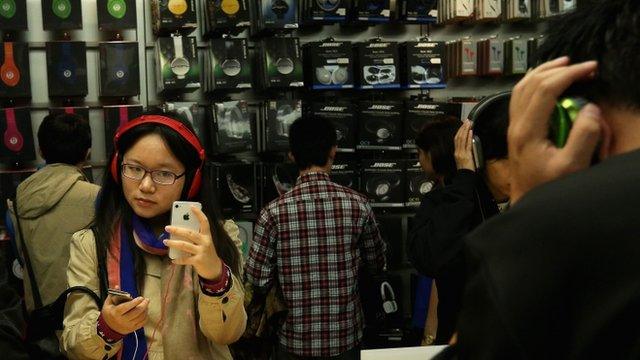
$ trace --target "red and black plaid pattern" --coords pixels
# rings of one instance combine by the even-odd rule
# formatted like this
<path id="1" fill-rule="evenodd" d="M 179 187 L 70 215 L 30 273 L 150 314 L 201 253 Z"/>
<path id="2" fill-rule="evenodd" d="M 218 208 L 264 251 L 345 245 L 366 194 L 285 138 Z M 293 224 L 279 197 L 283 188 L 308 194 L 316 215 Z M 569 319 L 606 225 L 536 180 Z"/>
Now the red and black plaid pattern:
<path id="1" fill-rule="evenodd" d="M 334 356 L 347 351 L 359 344 L 362 336 L 362 312 L 357 286 L 358 269 L 362 264 L 374 271 L 381 271 L 385 266 L 385 245 L 380 236 L 372 210 L 365 197 L 350 189 L 331 182 L 328 175 L 323 173 L 310 173 L 300 177 L 292 190 L 267 205 L 261 212 L 255 228 L 254 239 L 246 266 L 246 278 L 255 286 L 266 289 L 273 285 L 276 277 L 289 311 L 284 324 L 279 333 L 280 342 L 289 352 L 300 356 L 323 357 Z"/>

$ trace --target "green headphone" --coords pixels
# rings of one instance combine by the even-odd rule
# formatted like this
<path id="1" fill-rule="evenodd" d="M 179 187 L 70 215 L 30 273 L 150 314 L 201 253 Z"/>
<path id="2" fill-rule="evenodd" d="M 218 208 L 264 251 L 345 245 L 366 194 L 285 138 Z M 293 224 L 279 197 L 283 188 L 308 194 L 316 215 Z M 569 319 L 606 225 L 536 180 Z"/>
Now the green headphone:
<path id="1" fill-rule="evenodd" d="M 124 0 L 108 0 L 107 6 L 107 10 L 111 16 L 117 19 L 121 19 L 125 16 L 127 9 L 126 1 Z"/>
<path id="2" fill-rule="evenodd" d="M 1 16 L 8 19 L 12 18 L 15 15 L 16 11 L 16 7 L 15 0 L 0 0 L 0 16 Z"/>
<path id="3" fill-rule="evenodd" d="M 551 121 L 550 128 L 550 138 L 557 147 L 561 148 L 565 146 L 572 126 L 582 108 L 586 104 L 586 100 L 579 98 L 564 98 L 557 102 Z"/>
<path id="4" fill-rule="evenodd" d="M 53 0 L 52 5 L 52 10 L 54 14 L 58 17 L 62 19 L 67 19 L 71 14 L 71 4 L 70 0 Z"/>

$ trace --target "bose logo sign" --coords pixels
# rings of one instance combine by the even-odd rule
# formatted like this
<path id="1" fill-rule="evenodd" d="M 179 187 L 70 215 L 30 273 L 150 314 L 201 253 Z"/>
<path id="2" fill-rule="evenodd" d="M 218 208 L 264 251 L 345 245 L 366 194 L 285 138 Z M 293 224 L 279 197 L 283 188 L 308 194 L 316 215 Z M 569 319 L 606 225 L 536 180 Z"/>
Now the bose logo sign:
<path id="1" fill-rule="evenodd" d="M 395 163 L 374 163 L 374 164 L 370 166 L 373 168 L 391 168 L 395 166 Z"/>
<path id="2" fill-rule="evenodd" d="M 342 43 L 338 43 L 335 42 L 331 43 L 323 43 L 319 46 L 322 47 L 338 47 L 342 45 Z"/>
<path id="3" fill-rule="evenodd" d="M 346 110 L 348 108 L 344 107 L 336 107 L 326 106 L 322 108 L 321 111 L 326 111 L 341 112 Z"/>
<path id="4" fill-rule="evenodd" d="M 437 44 L 433 43 L 417 43 L 415 47 L 418 48 L 422 48 L 424 47 L 429 48 L 433 48 L 437 46 Z"/>
<path id="5" fill-rule="evenodd" d="M 421 109 L 434 110 L 438 108 L 438 106 L 436 105 L 420 104 L 416 106 L 415 109 Z"/>
<path id="6" fill-rule="evenodd" d="M 394 106 L 392 105 L 373 105 L 368 108 L 370 110 L 384 110 L 388 111 L 393 109 Z"/>
<path id="7" fill-rule="evenodd" d="M 389 46 L 389 44 L 387 43 L 373 43 L 366 46 L 369 48 L 385 48 Z"/>
<path id="8" fill-rule="evenodd" d="M 348 165 L 333 165 L 332 168 L 332 170 L 343 170 L 347 169 Z"/>

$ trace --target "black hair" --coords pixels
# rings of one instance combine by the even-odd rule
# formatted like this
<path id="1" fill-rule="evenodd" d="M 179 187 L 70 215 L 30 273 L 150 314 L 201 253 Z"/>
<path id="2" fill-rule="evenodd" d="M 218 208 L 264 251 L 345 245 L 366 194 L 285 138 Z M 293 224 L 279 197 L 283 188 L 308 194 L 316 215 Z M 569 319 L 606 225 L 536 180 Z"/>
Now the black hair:
<path id="1" fill-rule="evenodd" d="M 43 157 L 47 164 L 62 163 L 72 165 L 76 165 L 86 160 L 87 153 L 91 146 L 92 139 L 90 126 L 88 120 L 76 114 L 64 114 L 47 115 L 42 122 L 38 130 L 38 136 L 39 146 Z"/>
<path id="2" fill-rule="evenodd" d="M 483 156 L 485 161 L 494 160 L 505 159 L 508 155 L 507 134 L 509 122 L 509 110 L 510 96 L 506 96 L 495 99 L 482 110 L 475 118 L 473 126 L 473 134 L 479 137 L 481 142 Z"/>
<path id="3" fill-rule="evenodd" d="M 121 169 L 118 165 L 118 181 L 115 180 L 110 172 L 105 175 L 102 190 L 99 196 L 94 225 L 96 239 L 99 245 L 98 256 L 106 256 L 114 231 L 118 231 L 116 225 L 121 222 L 130 234 L 132 231 L 131 218 L 134 212 L 126 200 L 120 183 L 121 175 Z M 178 160 L 185 166 L 186 172 L 185 184 L 180 200 L 185 200 L 197 169 L 201 162 L 197 152 L 180 134 L 166 126 L 155 124 L 145 124 L 133 128 L 122 135 L 110 159 L 117 153 L 119 166 L 121 164 L 124 153 L 142 137 L 151 134 L 156 134 L 161 137 Z M 198 194 L 193 200 L 202 203 L 202 209 L 209 221 L 216 251 L 222 260 L 238 275 L 240 271 L 240 255 L 236 246 L 224 229 L 222 219 L 213 189 L 213 184 L 208 169 L 204 168 L 202 172 L 202 178 L 201 187 Z M 139 286 L 141 286 L 144 272 L 144 266 L 141 250 L 131 242 L 131 247 L 134 251 L 136 270 Z M 189 121 L 174 113 L 163 113 L 155 111 L 149 111 L 145 115 L 162 115 L 176 120 L 182 123 L 195 134 L 194 130 Z"/>
<path id="4" fill-rule="evenodd" d="M 329 120 L 318 118 L 304 117 L 293 122 L 289 129 L 289 140 L 290 150 L 294 158 L 296 164 L 299 170 L 304 170 L 314 166 L 325 166 L 328 162 L 330 153 L 332 148 L 337 145 L 337 139 L 335 127 Z"/>
<path id="5" fill-rule="evenodd" d="M 454 156 L 455 147 L 454 142 L 454 138 L 462 123 L 456 117 L 444 117 L 442 118 L 425 124 L 415 138 L 416 146 L 426 153 L 430 155 L 433 168 L 436 174 L 449 178 L 455 175 L 457 168 Z"/>
<path id="6" fill-rule="evenodd" d="M 638 68 L 638 54 L 640 50 L 640 1 L 620 0 L 593 0 L 589 1 L 581 1 L 577 10 L 550 21 L 537 54 L 540 63 L 562 56 L 568 56 L 572 64 L 595 59 L 599 64 L 594 80 L 578 82 L 567 91 L 566 96 L 580 96 L 597 103 L 605 103 L 624 108 L 640 108 L 640 72 Z"/>

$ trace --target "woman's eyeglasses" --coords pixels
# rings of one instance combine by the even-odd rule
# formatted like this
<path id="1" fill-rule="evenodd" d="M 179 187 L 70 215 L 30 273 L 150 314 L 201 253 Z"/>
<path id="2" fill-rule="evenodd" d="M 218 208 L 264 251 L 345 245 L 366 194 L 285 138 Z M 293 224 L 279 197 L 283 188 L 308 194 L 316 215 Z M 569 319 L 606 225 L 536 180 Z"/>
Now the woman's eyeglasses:
<path id="1" fill-rule="evenodd" d="M 154 183 L 161 185 L 170 185 L 174 184 L 177 179 L 185 175 L 186 172 L 181 173 L 183 174 L 178 175 L 172 172 L 164 170 L 149 170 L 141 166 L 137 165 L 126 164 L 122 163 L 121 168 L 122 176 L 137 181 L 141 181 L 145 177 L 147 173 L 151 174 L 151 178 Z"/>

